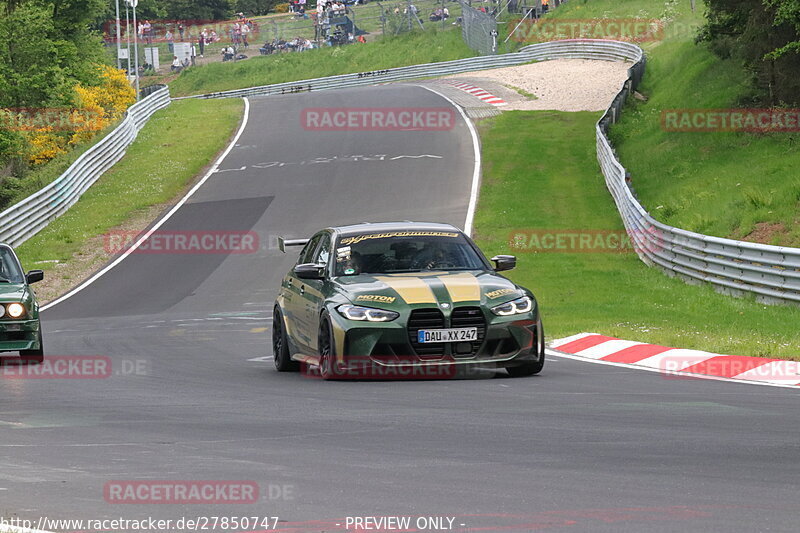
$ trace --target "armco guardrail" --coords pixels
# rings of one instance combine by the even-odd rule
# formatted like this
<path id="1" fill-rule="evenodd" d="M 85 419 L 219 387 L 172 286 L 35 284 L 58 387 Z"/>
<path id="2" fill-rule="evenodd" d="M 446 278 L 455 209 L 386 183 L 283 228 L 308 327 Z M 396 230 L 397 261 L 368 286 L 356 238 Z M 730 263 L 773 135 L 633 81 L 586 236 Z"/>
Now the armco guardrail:
<path id="1" fill-rule="evenodd" d="M 626 181 L 626 170 L 618 160 L 606 135 L 609 125 L 617 120 L 627 97 L 638 85 L 643 75 L 646 61 L 643 51 L 635 44 L 606 40 L 567 40 L 528 45 L 516 53 L 397 68 L 367 73 L 358 73 L 207 94 L 198 97 L 211 98 L 282 94 L 305 91 L 314 91 L 372 85 L 379 83 L 402 81 L 522 64 L 530 61 L 569 58 L 632 61 L 628 79 L 596 127 L 597 157 L 608 188 L 614 199 L 629 234 L 637 247 L 637 253 L 644 262 L 689 280 L 707 282 L 732 294 L 753 293 L 765 301 L 800 302 L 800 249 L 763 245 L 707 236 L 668 226 L 653 219 L 635 198 Z"/>
<path id="2" fill-rule="evenodd" d="M 800 249 L 759 244 L 709 236 L 668 226 L 655 220 L 636 199 L 626 180 L 627 172 L 617 158 L 607 136 L 608 127 L 617 120 L 628 96 L 637 86 L 644 72 L 645 59 L 640 49 L 638 55 L 631 58 L 636 62 L 629 70 L 629 77 L 596 127 L 597 157 L 608 188 L 614 199 L 627 231 L 635 245 L 639 257 L 647 264 L 656 266 L 687 281 L 708 282 L 721 291 L 734 295 L 753 294 L 761 301 L 773 303 L 800 303 Z"/>
<path id="3" fill-rule="evenodd" d="M 631 60 L 637 53 L 641 56 L 641 50 L 633 44 L 613 41 L 587 40 L 563 40 L 530 45 L 522 48 L 519 52 L 494 56 L 475 57 L 436 63 L 418 65 L 366 72 L 303 80 L 255 87 L 244 89 L 211 93 L 183 98 L 219 98 L 285 94 L 300 92 L 349 88 L 390 82 L 405 81 L 522 64 L 527 62 L 563 58 L 572 58 L 614 60 Z"/>
<path id="4" fill-rule="evenodd" d="M 530 45 L 513 54 L 473 58 L 370 72 L 320 78 L 215 93 L 185 98 L 217 98 L 280 94 L 364 86 L 516 65 L 531 61 L 570 58 L 632 62 L 626 82 L 596 126 L 597 157 L 608 188 L 614 199 L 627 231 L 635 244 L 639 256 L 644 262 L 691 281 L 707 282 L 731 294 L 753 293 L 764 301 L 800 303 L 800 249 L 758 244 L 708 236 L 668 226 L 653 219 L 636 199 L 626 181 L 627 172 L 617 158 L 607 136 L 608 127 L 617 120 L 628 96 L 638 85 L 643 75 L 646 61 L 642 50 L 634 44 L 604 40 L 564 40 Z M 69 207 L 104 171 L 122 157 L 124 150 L 149 116 L 169 103 L 168 89 L 161 89 L 132 107 L 122 124 L 98 144 L 81 156 L 61 177 L 46 188 L 0 214 L 0 241 L 17 244 L 34 234 Z"/>
<path id="5" fill-rule="evenodd" d="M 154 92 L 144 99 L 130 107 L 121 123 L 110 133 L 80 156 L 61 176 L 34 194 L 0 213 L 0 241 L 13 246 L 17 246 L 37 233 L 53 220 L 69 209 L 80 197 L 102 174 L 123 157 L 127 147 L 132 143 L 141 128 L 156 111 L 165 107 L 170 103 L 169 89 L 165 87 Z"/>

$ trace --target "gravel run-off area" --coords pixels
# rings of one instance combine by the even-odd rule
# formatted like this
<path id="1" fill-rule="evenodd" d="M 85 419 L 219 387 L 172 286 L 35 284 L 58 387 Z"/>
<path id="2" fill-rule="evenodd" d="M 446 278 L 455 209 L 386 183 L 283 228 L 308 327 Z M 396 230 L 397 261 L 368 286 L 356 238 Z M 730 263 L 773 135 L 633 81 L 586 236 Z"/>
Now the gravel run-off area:
<path id="1" fill-rule="evenodd" d="M 467 77 L 491 79 L 501 84 L 521 89 L 536 96 L 536 99 L 514 102 L 502 107 L 503 110 L 549 110 L 572 111 L 600 111 L 606 109 L 627 78 L 627 70 L 631 65 L 625 62 L 573 59 L 560 59 L 516 66 L 454 75 L 448 77 L 454 79 Z"/>

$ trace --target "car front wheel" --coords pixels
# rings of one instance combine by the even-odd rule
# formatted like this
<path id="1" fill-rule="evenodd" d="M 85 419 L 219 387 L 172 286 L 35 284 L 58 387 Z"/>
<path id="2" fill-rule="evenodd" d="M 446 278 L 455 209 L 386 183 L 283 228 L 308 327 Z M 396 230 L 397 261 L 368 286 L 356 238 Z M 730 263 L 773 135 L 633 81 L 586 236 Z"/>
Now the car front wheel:
<path id="1" fill-rule="evenodd" d="M 331 380 L 339 378 L 342 372 L 339 364 L 336 360 L 336 355 L 335 344 L 332 327 L 329 318 L 323 316 L 320 325 L 318 340 L 320 374 L 323 380 Z"/>
<path id="2" fill-rule="evenodd" d="M 508 367 L 506 369 L 508 374 L 513 377 L 524 377 L 538 374 L 542 371 L 545 361 L 545 341 L 542 327 L 539 342 L 540 359 L 535 362 L 528 362 L 518 366 Z"/>
<path id="3" fill-rule="evenodd" d="M 275 368 L 280 372 L 290 372 L 299 370 L 299 363 L 291 359 L 288 343 L 288 337 L 285 330 L 283 318 L 280 308 L 276 305 L 274 309 L 272 335 L 272 345 Z"/>

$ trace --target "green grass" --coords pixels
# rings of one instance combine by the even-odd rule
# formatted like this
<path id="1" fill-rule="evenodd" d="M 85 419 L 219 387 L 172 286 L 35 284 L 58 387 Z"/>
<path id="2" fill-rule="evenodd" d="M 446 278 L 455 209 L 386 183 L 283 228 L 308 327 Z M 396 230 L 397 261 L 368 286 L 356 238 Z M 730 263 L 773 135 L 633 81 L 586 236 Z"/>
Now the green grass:
<path id="1" fill-rule="evenodd" d="M 647 72 L 639 91 L 649 98 L 646 103 L 631 99 L 619 122 L 610 132 L 622 163 L 631 173 L 633 186 L 639 199 L 652 215 L 664 223 L 706 234 L 787 246 L 800 246 L 800 178 L 796 170 L 800 165 L 800 133 L 757 134 L 721 132 L 667 132 L 662 129 L 661 114 L 663 110 L 733 108 L 741 107 L 752 95 L 749 74 L 735 62 L 719 59 L 706 46 L 694 44 L 695 29 L 703 23 L 702 3 L 697 1 L 698 11 L 691 14 L 688 0 L 679 0 L 668 10 L 663 0 L 594 0 L 590 2 L 569 2 L 553 15 L 559 18 L 584 18 L 600 16 L 640 16 L 661 18 L 667 10 L 674 22 L 666 28 L 664 41 L 644 44 L 648 54 Z"/>
<path id="2" fill-rule="evenodd" d="M 532 289 L 540 300 L 549 339 L 582 332 L 592 332 L 675 347 L 699 349 L 719 353 L 800 359 L 800 308 L 761 305 L 752 300 L 732 298 L 715 292 L 709 287 L 688 285 L 644 265 L 634 253 L 526 253 L 510 246 L 508 237 L 519 229 L 558 230 L 623 230 L 622 223 L 596 163 L 594 129 L 599 113 L 567 113 L 551 111 L 511 111 L 481 124 L 484 165 L 484 174 L 475 224 L 477 242 L 487 254 L 510 253 L 518 256 L 520 266 L 509 274 L 512 279 Z"/>
<path id="3" fill-rule="evenodd" d="M 19 178 L 8 178 L 13 188 L 13 193 L 4 206 L 0 206 L 0 212 L 33 194 L 52 182 L 65 172 L 67 168 L 92 146 L 100 141 L 118 125 L 119 121 L 110 125 L 90 140 L 71 147 L 69 151 L 58 156 L 46 163 L 32 169 Z"/>
<path id="4" fill-rule="evenodd" d="M 312 78 L 398 67 L 431 62 L 447 61 L 476 55 L 463 42 L 460 31 L 430 31 L 406 34 L 397 37 L 385 38 L 373 43 L 357 44 L 341 47 L 316 49 L 300 53 L 287 53 L 253 58 L 235 63 L 215 63 L 186 70 L 170 85 L 172 96 L 178 96 L 215 92 Z"/>
<path id="5" fill-rule="evenodd" d="M 152 117 L 129 148 L 125 157 L 95 183 L 69 211 L 54 221 L 35 236 L 17 248 L 22 264 L 29 268 L 41 261 L 67 261 L 90 238 L 103 234 L 148 207 L 167 202 L 175 198 L 227 143 L 241 116 L 242 101 L 232 100 L 192 100 L 175 102 Z"/>

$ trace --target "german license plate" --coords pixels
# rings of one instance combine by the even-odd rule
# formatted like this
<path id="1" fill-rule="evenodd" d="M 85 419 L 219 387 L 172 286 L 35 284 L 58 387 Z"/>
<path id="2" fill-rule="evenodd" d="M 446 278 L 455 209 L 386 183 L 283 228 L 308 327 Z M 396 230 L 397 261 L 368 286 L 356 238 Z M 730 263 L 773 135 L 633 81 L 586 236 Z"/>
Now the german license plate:
<path id="1" fill-rule="evenodd" d="M 458 342 L 468 342 L 477 340 L 477 328 L 457 328 L 429 330 L 418 330 L 418 343 L 435 343 Z"/>

